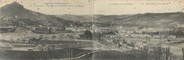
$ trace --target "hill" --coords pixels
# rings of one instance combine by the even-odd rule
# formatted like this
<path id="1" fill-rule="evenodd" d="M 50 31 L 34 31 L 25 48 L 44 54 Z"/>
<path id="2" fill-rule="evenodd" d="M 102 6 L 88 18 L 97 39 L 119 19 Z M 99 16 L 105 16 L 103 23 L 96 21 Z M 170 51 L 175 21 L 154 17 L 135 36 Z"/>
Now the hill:
<path id="1" fill-rule="evenodd" d="M 1 23 L 0 25 L 6 25 L 4 26 L 11 25 L 15 26 L 20 25 L 35 26 L 39 25 L 50 26 L 59 26 L 68 25 L 73 22 L 69 21 L 67 21 L 63 19 L 57 17 L 53 15 L 48 15 L 37 12 L 32 11 L 25 8 L 23 7 L 25 6 L 23 6 L 17 2 L 13 2 L 13 3 L 8 4 L 0 8 L 0 17 Z"/>

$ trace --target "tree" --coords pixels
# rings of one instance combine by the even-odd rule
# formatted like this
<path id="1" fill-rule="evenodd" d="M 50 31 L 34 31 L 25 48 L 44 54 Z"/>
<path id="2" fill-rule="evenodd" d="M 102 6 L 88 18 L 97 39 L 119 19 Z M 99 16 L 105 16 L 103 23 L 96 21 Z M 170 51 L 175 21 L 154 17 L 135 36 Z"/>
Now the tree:
<path id="1" fill-rule="evenodd" d="M 87 29 L 84 33 L 84 38 L 87 39 L 91 40 L 92 38 L 92 32 L 88 30 Z"/>
<path id="2" fill-rule="evenodd" d="M 44 38 L 43 37 L 45 36 L 41 35 L 39 37 L 40 40 Z"/>
<path id="3" fill-rule="evenodd" d="M 57 38 L 56 37 L 54 34 L 52 37 L 53 40 Z"/>

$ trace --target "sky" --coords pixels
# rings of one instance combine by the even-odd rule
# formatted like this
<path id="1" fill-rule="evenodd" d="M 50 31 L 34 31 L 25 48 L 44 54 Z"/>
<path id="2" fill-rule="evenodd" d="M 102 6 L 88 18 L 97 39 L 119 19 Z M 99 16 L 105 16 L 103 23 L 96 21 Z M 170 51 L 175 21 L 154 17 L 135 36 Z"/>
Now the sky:
<path id="1" fill-rule="evenodd" d="M 148 13 L 158 13 L 175 12 L 184 12 L 184 1 L 180 0 L 0 0 L 0 7 L 4 6 L 4 5 L 12 3 L 14 1 L 16 1 L 23 5 L 25 8 L 36 12 L 40 12 L 45 14 L 58 15 L 67 14 L 82 15 L 99 14 L 110 15 L 114 15 L 131 14 Z"/>

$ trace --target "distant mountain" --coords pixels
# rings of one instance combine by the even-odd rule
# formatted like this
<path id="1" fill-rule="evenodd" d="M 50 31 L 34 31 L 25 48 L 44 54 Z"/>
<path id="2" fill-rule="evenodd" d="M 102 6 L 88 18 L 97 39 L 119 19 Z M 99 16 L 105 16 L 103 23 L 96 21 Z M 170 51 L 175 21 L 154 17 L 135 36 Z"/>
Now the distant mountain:
<path id="1" fill-rule="evenodd" d="M 73 15 L 69 14 L 66 14 L 62 15 L 56 15 L 57 17 L 70 21 L 78 22 L 76 21 L 85 22 L 92 22 L 92 18 L 92 16 L 88 15 Z M 93 22 L 97 22 L 98 21 L 93 21 Z"/>
<path id="2" fill-rule="evenodd" d="M 122 19 L 132 16 L 133 15 L 94 15 L 94 20 L 104 23 L 110 23 L 108 22 L 114 23 L 111 21 L 115 20 Z"/>
<path id="3" fill-rule="evenodd" d="M 37 12 L 32 11 L 24 8 L 24 6 L 23 6 L 17 2 L 12 2 L 14 3 L 8 4 L 0 8 L 0 21 L 1 19 L 0 25 L 16 25 L 20 24 L 29 25 L 27 26 L 32 25 L 38 25 L 53 26 L 59 26 L 68 25 L 73 22 L 67 21 L 65 20 L 57 17 L 53 15 L 48 15 Z"/>
<path id="4" fill-rule="evenodd" d="M 93 15 L 95 16 L 87 15 L 76 15 L 66 14 L 64 15 L 56 15 L 57 17 L 67 20 L 71 21 L 75 21 L 76 23 L 76 21 L 85 22 L 107 22 L 111 21 L 115 19 L 120 19 L 131 15 Z M 92 19 L 93 16 L 94 19 Z"/>
<path id="5" fill-rule="evenodd" d="M 112 24 L 120 25 L 125 26 L 135 26 L 150 27 L 166 27 L 179 24 L 183 24 L 184 22 L 184 13 L 180 12 L 173 12 L 171 13 L 148 13 L 142 14 L 126 15 L 94 15 L 93 17 L 93 21 L 101 23 Z M 58 16 L 58 17 L 68 20 L 73 21 L 77 21 L 77 20 L 85 22 L 91 22 L 92 20 L 92 16 L 90 16 L 84 15 L 86 16 L 80 15 L 62 15 Z"/>
<path id="6" fill-rule="evenodd" d="M 132 26 L 130 25 L 137 26 L 152 27 L 167 27 L 179 24 L 183 24 L 184 22 L 184 13 L 180 12 L 175 12 L 171 13 L 153 13 L 139 14 L 134 15 L 120 19 L 115 19 L 110 22 L 113 22 L 119 25 L 128 25 Z"/>

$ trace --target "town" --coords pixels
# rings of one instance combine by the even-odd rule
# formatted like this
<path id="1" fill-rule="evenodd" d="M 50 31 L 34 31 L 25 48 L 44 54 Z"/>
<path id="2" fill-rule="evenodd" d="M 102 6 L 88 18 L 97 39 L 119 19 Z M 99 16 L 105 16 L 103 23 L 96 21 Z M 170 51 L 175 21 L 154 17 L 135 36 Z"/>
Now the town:
<path id="1" fill-rule="evenodd" d="M 183 38 L 184 34 L 184 24 L 180 23 L 173 23 L 169 25 L 164 25 L 160 24 L 156 21 L 159 25 L 154 24 L 152 25 L 148 23 L 148 25 L 144 24 L 140 17 L 141 23 L 132 24 L 136 21 L 126 20 L 126 18 L 136 20 L 137 16 L 132 15 L 124 18 L 123 23 L 118 24 L 120 19 L 114 18 L 118 16 L 112 18 L 108 18 L 112 16 L 107 16 L 91 17 L 97 20 L 102 20 L 102 22 L 83 22 L 79 19 L 75 19 L 78 21 L 68 21 L 53 15 L 48 15 L 32 11 L 25 9 L 22 5 L 16 1 L 3 7 L 2 6 L 0 11 L 2 15 L 0 18 L 1 23 L 0 24 L 0 55 L 1 53 L 0 59 L 10 59 L 14 60 L 25 59 L 32 59 L 49 60 L 56 59 L 61 60 L 59 59 L 72 60 L 114 60 L 112 59 L 119 60 L 180 60 L 184 59 L 184 45 L 183 47 L 184 42 Z M 181 14 L 181 21 L 184 15 L 181 11 L 176 13 L 165 13 L 167 14 L 171 14 L 172 17 L 179 16 L 179 18 Z M 166 15 L 160 13 L 155 15 L 150 13 L 148 14 L 137 15 L 139 16 L 142 16 L 146 15 L 146 19 L 149 15 L 154 16 L 160 15 L 165 16 Z M 114 20 L 113 22 L 106 22 L 107 18 Z M 163 18 L 158 22 L 165 22 Z M 29 14 L 31 16 L 25 16 Z M 15 11 L 10 11 L 12 9 Z M 157 17 L 156 19 L 160 20 Z M 22 13 L 15 13 L 20 12 Z"/>

